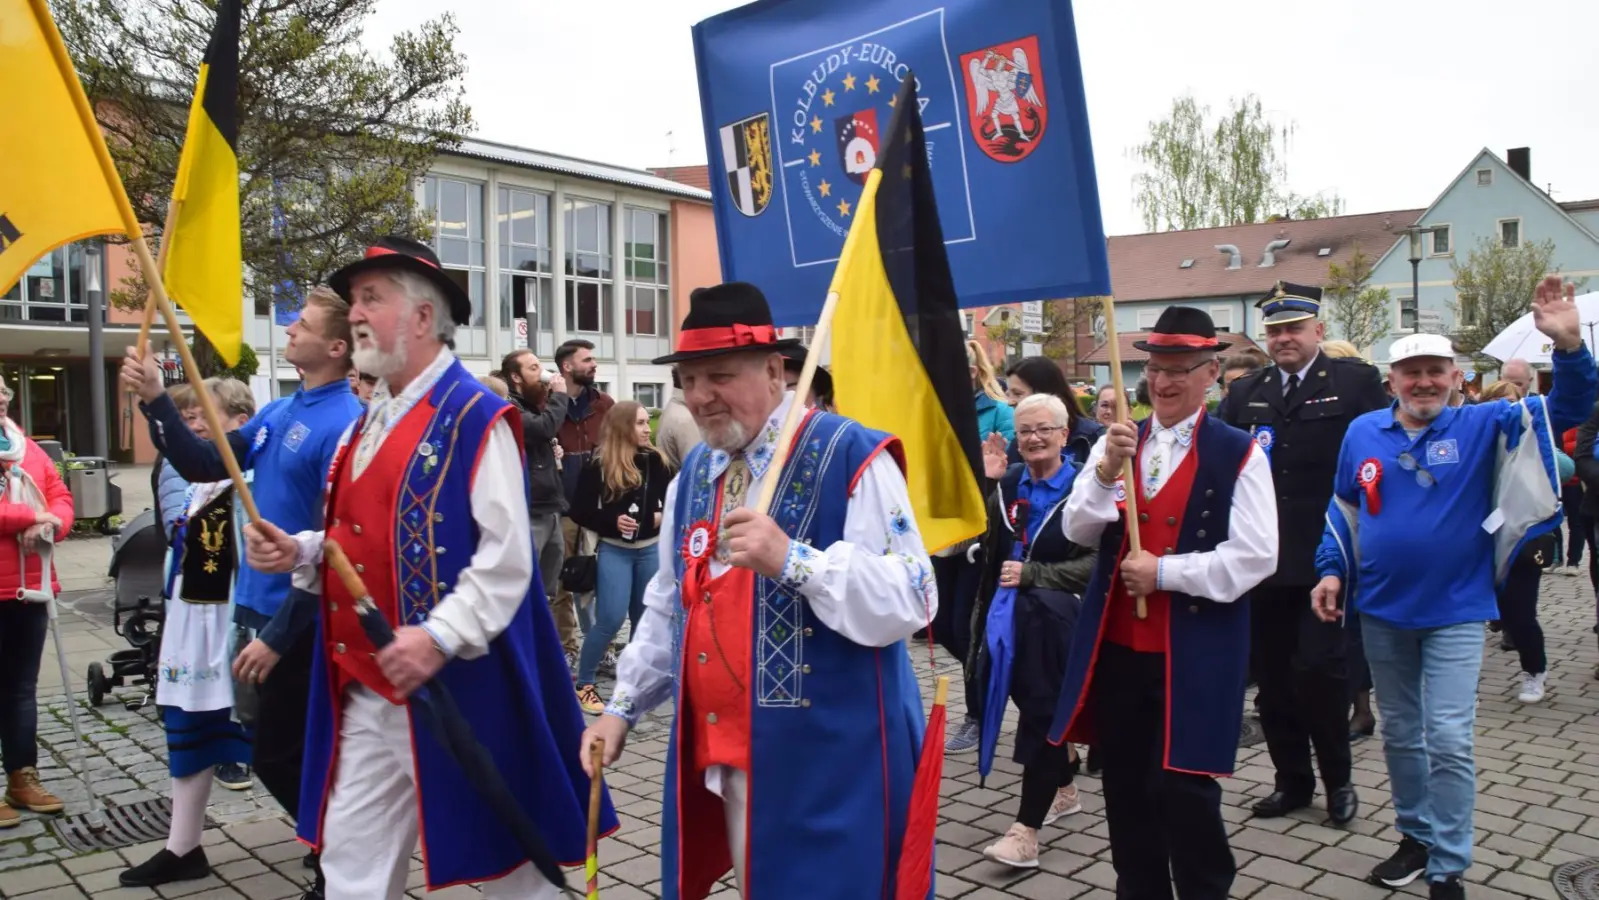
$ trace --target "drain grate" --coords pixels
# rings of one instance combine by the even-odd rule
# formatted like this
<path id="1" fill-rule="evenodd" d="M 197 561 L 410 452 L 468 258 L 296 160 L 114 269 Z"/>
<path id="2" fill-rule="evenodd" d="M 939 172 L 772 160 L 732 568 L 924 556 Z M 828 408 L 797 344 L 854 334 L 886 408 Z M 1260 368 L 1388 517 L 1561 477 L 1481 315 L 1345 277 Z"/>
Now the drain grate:
<path id="1" fill-rule="evenodd" d="M 1258 717 L 1246 714 L 1242 721 L 1238 742 L 1238 747 L 1246 747 L 1261 743 L 1264 739 L 1264 734 Z"/>
<path id="2" fill-rule="evenodd" d="M 1558 892 L 1566 900 L 1593 900 L 1599 896 L 1599 858 L 1587 858 L 1566 863 L 1556 868 L 1551 877 Z"/>
<path id="3" fill-rule="evenodd" d="M 87 853 L 167 839 L 171 821 L 171 802 L 166 797 L 124 805 L 112 806 L 101 811 L 58 819 L 50 824 L 51 829 L 66 848 L 78 853 Z"/>

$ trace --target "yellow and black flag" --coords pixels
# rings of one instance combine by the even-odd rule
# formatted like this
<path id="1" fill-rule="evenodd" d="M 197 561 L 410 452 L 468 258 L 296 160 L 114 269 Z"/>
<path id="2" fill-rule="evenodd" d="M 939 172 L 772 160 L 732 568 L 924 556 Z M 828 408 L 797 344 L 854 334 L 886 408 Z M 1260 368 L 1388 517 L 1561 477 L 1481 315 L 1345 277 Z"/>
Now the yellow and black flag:
<path id="1" fill-rule="evenodd" d="M 217 19 L 199 73 L 173 193 L 175 208 L 171 228 L 162 240 L 168 243 L 163 278 L 167 290 L 231 367 L 238 362 L 243 338 L 243 271 L 240 229 L 239 168 L 237 155 L 240 12 L 239 0 L 221 0 L 217 8 Z"/>
<path id="2" fill-rule="evenodd" d="M 44 0 L 0 0 L 0 83 L 9 86 L 0 93 L 0 121 L 8 122 L 7 135 L 0 139 L 0 294 L 6 293 L 37 260 L 59 246 L 90 236 L 127 232 L 132 213 L 123 214 L 126 202 L 114 172 L 101 157 L 102 137 Z"/>
<path id="3" fill-rule="evenodd" d="M 926 548 L 933 552 L 982 533 L 987 518 L 977 478 L 981 466 L 976 415 L 957 300 L 934 199 L 932 181 L 912 75 L 902 81 L 889 130 L 882 138 L 876 166 L 868 175 L 829 291 L 838 294 L 831 330 L 832 372 L 839 412 L 873 428 L 897 435 L 905 446 L 909 495 Z"/>

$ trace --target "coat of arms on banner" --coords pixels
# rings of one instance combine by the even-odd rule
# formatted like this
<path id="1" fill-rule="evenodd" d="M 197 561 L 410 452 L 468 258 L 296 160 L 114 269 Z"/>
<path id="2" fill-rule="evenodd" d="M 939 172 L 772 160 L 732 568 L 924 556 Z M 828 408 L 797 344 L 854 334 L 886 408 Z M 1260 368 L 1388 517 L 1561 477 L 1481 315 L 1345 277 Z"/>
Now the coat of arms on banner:
<path id="1" fill-rule="evenodd" d="M 769 115 L 764 112 L 722 127 L 719 131 L 723 168 L 734 204 L 743 215 L 750 217 L 758 216 L 766 209 L 772 197 L 773 185 L 773 171 Z"/>
<path id="2" fill-rule="evenodd" d="M 1018 162 L 1030 155 L 1042 139 L 1047 125 L 1047 115 L 1040 66 L 1041 56 L 1036 35 L 963 54 L 960 66 L 965 77 L 968 121 L 977 144 L 989 157 L 1001 162 Z"/>
<path id="3" fill-rule="evenodd" d="M 870 107 L 834 120 L 840 159 L 847 176 L 858 185 L 864 185 L 867 174 L 875 167 L 879 148 L 879 132 L 876 109 Z"/>

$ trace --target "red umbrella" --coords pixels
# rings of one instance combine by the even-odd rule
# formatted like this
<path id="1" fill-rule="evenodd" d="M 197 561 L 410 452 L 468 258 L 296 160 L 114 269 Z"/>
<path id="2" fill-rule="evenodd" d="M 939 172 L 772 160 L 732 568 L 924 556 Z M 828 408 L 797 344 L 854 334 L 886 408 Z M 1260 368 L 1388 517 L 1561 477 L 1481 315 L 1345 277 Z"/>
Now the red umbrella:
<path id="1" fill-rule="evenodd" d="M 925 900 L 931 888 L 933 855 L 937 820 L 947 717 L 946 703 L 949 681 L 948 676 L 941 676 L 938 680 L 911 797 L 896 880 L 897 887 L 896 900 Z"/>

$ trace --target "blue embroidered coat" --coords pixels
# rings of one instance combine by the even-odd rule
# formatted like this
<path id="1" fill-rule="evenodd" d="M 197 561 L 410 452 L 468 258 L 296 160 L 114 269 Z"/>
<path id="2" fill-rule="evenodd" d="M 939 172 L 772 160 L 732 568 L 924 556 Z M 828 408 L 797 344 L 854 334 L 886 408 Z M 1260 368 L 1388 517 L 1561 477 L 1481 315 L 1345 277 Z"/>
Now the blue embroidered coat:
<path id="1" fill-rule="evenodd" d="M 1171 593 L 1166 693 L 1168 731 L 1162 767 L 1176 771 L 1223 776 L 1233 771 L 1242 720 L 1250 641 L 1250 609 L 1247 595 L 1227 604 L 1175 592 Z M 1191 453 L 1197 453 L 1195 478 L 1185 509 L 1176 553 L 1211 551 L 1228 536 L 1233 495 L 1239 474 L 1254 444 L 1250 435 L 1207 415 L 1201 415 Z M 1059 745 L 1075 725 L 1092 720 L 1088 711 L 1095 663 L 1103 636 L 1111 577 L 1124 553 L 1125 519 L 1106 527 L 1100 541 L 1098 560 L 1086 590 L 1049 739 Z M 1147 420 L 1139 429 L 1139 447 L 1148 436 Z"/>
<path id="2" fill-rule="evenodd" d="M 892 898 L 910 796 L 925 725 L 920 692 L 904 641 L 882 649 L 855 644 L 820 623 L 801 598 L 771 580 L 756 577 L 752 626 L 747 895 L 762 900 L 796 900 Z M 778 481 L 773 517 L 789 536 L 822 549 L 842 539 L 850 488 L 878 453 L 886 449 L 900 459 L 898 440 L 833 414 L 810 413 Z M 726 871 L 710 871 L 709 850 L 687 827 L 684 807 L 718 800 L 706 790 L 680 722 L 674 719 L 667 765 L 662 820 L 662 900 L 701 900 Z M 677 577 L 681 580 L 690 523 L 713 520 L 716 494 L 709 449 L 701 443 L 684 460 L 674 510 L 674 531 Z M 680 602 L 673 608 L 673 657 L 677 710 L 683 709 L 682 644 L 685 616 Z"/>
<path id="3" fill-rule="evenodd" d="M 580 865 L 585 858 L 588 784 L 577 757 L 584 721 L 539 576 L 535 551 L 533 576 L 514 618 L 481 658 L 451 660 L 435 677 L 452 692 L 465 718 L 556 857 L 567 865 Z M 521 430 L 514 412 L 455 361 L 426 396 L 396 424 L 387 441 L 394 441 L 412 416 L 427 417 L 421 440 L 411 446 L 399 498 L 341 496 L 340 485 L 354 439 L 337 456 L 330 475 L 329 525 L 352 506 L 385 505 L 394 511 L 394 583 L 400 586 L 393 608 L 403 610 L 404 624 L 421 624 L 435 605 L 451 592 L 478 539 L 469 501 L 479 454 L 496 422 L 506 420 L 520 443 Z M 521 851 L 439 742 L 413 721 L 412 735 L 428 889 L 501 877 L 526 862 Z M 329 613 L 325 606 L 317 626 L 298 829 L 300 840 L 318 848 L 335 770 L 339 722 L 338 669 L 330 664 L 324 646 Z M 601 833 L 615 831 L 618 821 L 607 794 L 602 797 Z M 365 474 L 381 461 L 387 440 Z M 499 486 L 490 481 L 477 489 L 494 491 Z M 365 416 L 352 431 L 358 437 Z"/>

